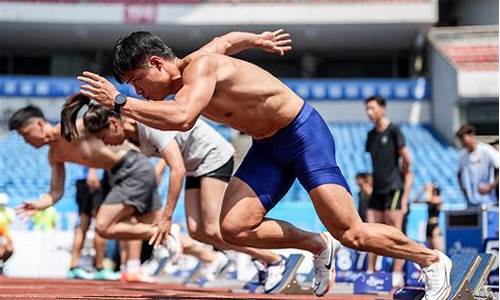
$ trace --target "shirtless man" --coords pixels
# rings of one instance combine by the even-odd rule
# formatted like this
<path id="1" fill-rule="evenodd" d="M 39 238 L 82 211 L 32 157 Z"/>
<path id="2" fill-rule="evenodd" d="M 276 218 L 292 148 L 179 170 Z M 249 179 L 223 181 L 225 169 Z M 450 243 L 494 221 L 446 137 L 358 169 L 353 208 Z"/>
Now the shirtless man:
<path id="1" fill-rule="evenodd" d="M 330 233 L 345 246 L 363 251 L 414 261 L 422 267 L 427 300 L 445 300 L 450 292 L 451 261 L 441 252 L 428 249 L 407 238 L 401 231 L 387 225 L 363 223 L 357 213 L 349 188 L 335 160 L 334 140 L 326 124 L 315 110 L 278 79 L 259 67 L 248 62 L 227 56 L 208 52 L 201 49 L 182 59 L 178 58 L 158 37 L 146 32 L 134 32 L 118 40 L 113 50 L 113 68 L 118 81 L 131 83 L 140 95 L 151 101 L 142 101 L 120 94 L 111 83 L 99 75 L 87 71 L 77 78 L 83 82 L 81 92 L 105 106 L 119 110 L 123 114 L 151 127 L 164 130 L 189 130 L 201 114 L 216 121 L 224 123 L 253 137 L 254 143 L 226 190 L 220 220 L 222 236 L 228 242 L 242 246 L 264 248 L 297 248 L 309 251 L 315 255 L 314 264 L 316 272 L 314 291 L 319 297 L 328 292 L 334 281 L 334 255 L 339 246 L 329 235 L 309 232 L 298 229 L 288 222 L 266 218 L 266 214 L 283 197 L 296 177 L 309 193 L 319 217 Z M 162 101 L 169 94 L 175 94 L 175 101 Z M 246 48 L 255 47 L 253 43 L 247 43 Z"/>

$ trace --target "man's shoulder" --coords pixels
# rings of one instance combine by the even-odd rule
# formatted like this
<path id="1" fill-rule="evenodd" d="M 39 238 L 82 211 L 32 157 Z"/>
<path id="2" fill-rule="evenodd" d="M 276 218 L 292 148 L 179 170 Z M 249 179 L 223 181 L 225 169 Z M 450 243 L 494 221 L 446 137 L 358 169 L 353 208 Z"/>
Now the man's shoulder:
<path id="1" fill-rule="evenodd" d="M 496 151 L 496 149 L 492 146 L 488 144 L 483 142 L 479 142 L 478 145 L 478 149 L 480 149 L 482 151 L 492 151 L 490 150 Z"/>
<path id="2" fill-rule="evenodd" d="M 62 148 L 63 147 L 62 145 L 63 141 L 58 141 L 60 142 L 56 142 L 49 145 L 48 158 L 49 162 L 52 163 L 64 163 L 63 157 L 64 152 Z"/>
<path id="3" fill-rule="evenodd" d="M 375 126 L 369 130 L 367 136 L 368 134 L 368 137 L 372 136 L 376 134 L 376 128 Z"/>
<path id="4" fill-rule="evenodd" d="M 399 125 L 392 122 L 391 122 L 388 127 L 388 130 L 392 132 L 401 132 L 400 126 Z"/>
<path id="5" fill-rule="evenodd" d="M 219 59 L 223 57 L 227 57 L 226 55 L 208 52 L 202 51 L 195 51 L 182 59 L 181 62 L 184 67 L 187 67 L 196 64 L 201 64 L 208 63 L 217 59 Z"/>

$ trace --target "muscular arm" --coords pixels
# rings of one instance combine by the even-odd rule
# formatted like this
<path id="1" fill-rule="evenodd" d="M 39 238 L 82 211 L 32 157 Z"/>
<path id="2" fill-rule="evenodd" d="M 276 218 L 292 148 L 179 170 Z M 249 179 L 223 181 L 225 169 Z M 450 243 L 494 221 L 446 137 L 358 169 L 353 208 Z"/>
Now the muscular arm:
<path id="1" fill-rule="evenodd" d="M 169 183 L 166 204 L 163 213 L 162 218 L 171 219 L 177 203 L 182 187 L 184 177 L 186 172 L 184 164 L 182 155 L 178 145 L 175 141 L 171 141 L 168 145 L 160 154 L 163 159 L 170 169 L 169 176 Z"/>
<path id="2" fill-rule="evenodd" d="M 155 166 L 155 171 L 157 179 L 158 184 L 161 182 L 162 176 L 166 166 L 165 160 L 163 159 L 159 159 Z"/>
<path id="3" fill-rule="evenodd" d="M 217 81 L 215 71 L 215 63 L 211 57 L 206 56 L 202 56 L 190 63 L 183 72 L 183 86 L 176 95 L 175 100 L 165 101 L 142 101 L 129 97 L 127 103 L 122 109 L 123 114 L 144 124 L 151 127 L 162 130 L 172 130 L 187 131 L 192 127 L 204 108 L 208 105 L 213 95 Z"/>
<path id="4" fill-rule="evenodd" d="M 53 205 L 63 196 L 64 190 L 65 174 L 65 170 L 64 163 L 50 161 L 51 171 L 51 182 L 50 191 L 42 196 L 38 201 L 39 209 L 44 209 Z"/>
<path id="5" fill-rule="evenodd" d="M 233 55 L 248 49 L 258 48 L 268 52 L 275 52 L 283 55 L 285 51 L 291 50 L 291 45 L 290 34 L 284 33 L 282 29 L 272 32 L 267 31 L 257 34 L 246 32 L 231 32 L 220 37 L 216 37 L 197 51 L 222 54 L 227 55 Z"/>

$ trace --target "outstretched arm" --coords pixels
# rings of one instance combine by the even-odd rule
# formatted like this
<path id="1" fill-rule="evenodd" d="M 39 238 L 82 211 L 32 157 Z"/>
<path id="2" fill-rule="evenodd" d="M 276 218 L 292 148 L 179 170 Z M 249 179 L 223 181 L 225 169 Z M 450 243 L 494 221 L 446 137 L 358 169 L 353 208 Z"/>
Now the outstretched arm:
<path id="1" fill-rule="evenodd" d="M 171 141 L 165 149 L 160 152 L 162 159 L 170 168 L 167 198 L 161 218 L 157 221 L 156 233 L 151 238 L 149 243 L 157 245 L 161 243 L 165 236 L 169 234 L 171 227 L 173 214 L 176 207 L 179 196 L 181 192 L 184 178 L 186 172 L 181 151 L 178 145 L 175 141 Z"/>
<path id="2" fill-rule="evenodd" d="M 17 213 L 21 215 L 24 218 L 29 218 L 38 211 L 42 210 L 55 204 L 63 195 L 64 190 L 65 174 L 65 170 L 64 163 L 55 162 L 51 161 L 50 163 L 52 171 L 51 178 L 51 184 L 50 191 L 42 196 L 39 200 L 35 201 L 27 201 L 23 202 L 20 206 L 16 208 Z"/>
<path id="3" fill-rule="evenodd" d="M 196 51 L 215 53 L 227 55 L 233 55 L 245 50 L 254 48 L 261 49 L 267 52 L 273 53 L 277 53 L 281 56 L 292 49 L 291 44 L 290 34 L 285 32 L 282 28 L 273 32 L 267 31 L 257 34 L 246 32 L 231 32 L 220 37 L 216 37 L 211 41 Z"/>

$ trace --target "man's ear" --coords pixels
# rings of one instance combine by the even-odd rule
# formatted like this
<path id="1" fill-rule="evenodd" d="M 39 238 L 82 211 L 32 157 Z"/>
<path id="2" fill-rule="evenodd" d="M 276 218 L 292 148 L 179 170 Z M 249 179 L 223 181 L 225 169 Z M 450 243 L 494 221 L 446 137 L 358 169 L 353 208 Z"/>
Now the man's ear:
<path id="1" fill-rule="evenodd" d="M 163 66 L 164 62 L 164 60 L 162 57 L 154 55 L 153 55 L 149 57 L 148 61 L 151 66 L 159 71 L 160 71 Z"/>

